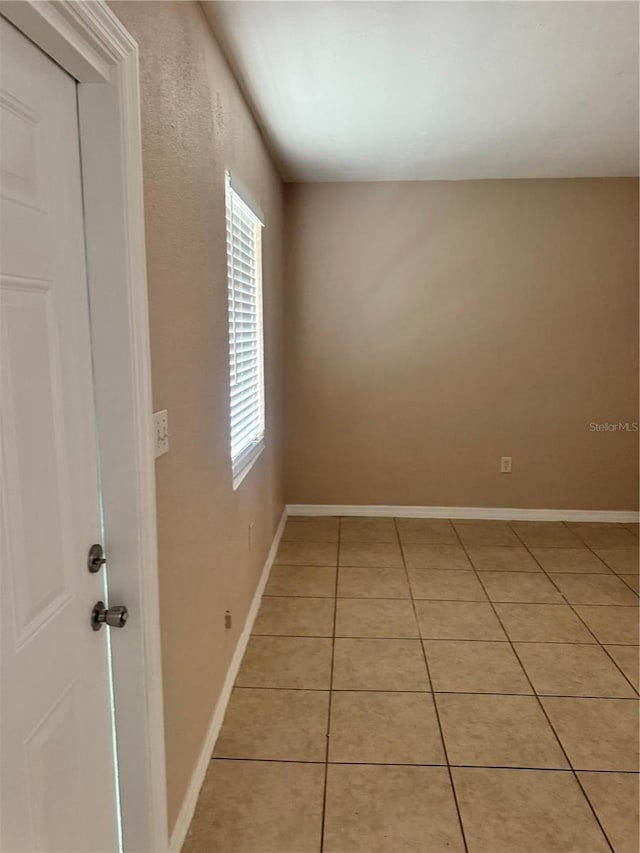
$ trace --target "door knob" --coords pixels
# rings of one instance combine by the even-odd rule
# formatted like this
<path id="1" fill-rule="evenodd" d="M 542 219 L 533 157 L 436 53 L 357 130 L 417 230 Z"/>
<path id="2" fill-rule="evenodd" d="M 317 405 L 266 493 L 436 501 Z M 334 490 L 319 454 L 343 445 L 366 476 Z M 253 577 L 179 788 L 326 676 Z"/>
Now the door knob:
<path id="1" fill-rule="evenodd" d="M 128 610 L 126 606 L 121 605 L 117 605 L 107 608 L 103 601 L 98 601 L 92 611 L 91 620 L 91 624 L 94 631 L 99 631 L 103 623 L 113 627 L 120 628 L 124 627 L 128 619 Z"/>

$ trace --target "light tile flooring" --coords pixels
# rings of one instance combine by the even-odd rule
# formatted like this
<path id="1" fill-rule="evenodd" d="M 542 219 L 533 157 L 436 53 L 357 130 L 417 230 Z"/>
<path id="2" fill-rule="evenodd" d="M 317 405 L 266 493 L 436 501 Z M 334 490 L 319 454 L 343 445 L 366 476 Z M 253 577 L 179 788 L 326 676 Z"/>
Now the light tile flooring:
<path id="1" fill-rule="evenodd" d="M 188 853 L 446 853 L 638 853 L 638 525 L 504 522 L 373 518 L 289 519 L 233 692 L 184 850 Z"/>

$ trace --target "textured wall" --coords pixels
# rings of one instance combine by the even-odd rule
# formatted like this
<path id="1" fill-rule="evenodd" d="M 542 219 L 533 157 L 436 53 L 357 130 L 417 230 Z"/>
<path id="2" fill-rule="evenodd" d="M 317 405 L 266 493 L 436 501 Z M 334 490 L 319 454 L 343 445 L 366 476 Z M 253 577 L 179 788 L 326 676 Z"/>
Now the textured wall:
<path id="1" fill-rule="evenodd" d="M 282 187 L 251 116 L 197 2 L 115 2 L 111 6 L 140 45 L 143 155 L 154 409 L 168 408 L 171 452 L 156 461 L 157 486 L 161 622 L 165 707 L 169 823 L 172 828 L 205 738 L 219 692 L 284 505 L 281 479 Z M 225 168 L 237 175 L 256 200 L 267 217 L 263 236 L 267 449 L 236 492 L 232 491 L 228 425 L 228 355 L 224 183 Z M 232 609 L 234 629 L 225 632 L 222 615 Z M 248 547 L 248 522 L 254 521 L 252 549 Z"/>
<path id="2" fill-rule="evenodd" d="M 636 421 L 638 417 L 638 191 L 635 179 L 555 180 L 299 185 L 286 187 L 287 240 L 285 446 L 285 494 L 288 502 L 315 503 L 573 508 L 613 510 L 637 508 L 638 434 L 589 431 L 590 422 Z M 513 474 L 499 474 L 499 458 L 513 456 Z"/>

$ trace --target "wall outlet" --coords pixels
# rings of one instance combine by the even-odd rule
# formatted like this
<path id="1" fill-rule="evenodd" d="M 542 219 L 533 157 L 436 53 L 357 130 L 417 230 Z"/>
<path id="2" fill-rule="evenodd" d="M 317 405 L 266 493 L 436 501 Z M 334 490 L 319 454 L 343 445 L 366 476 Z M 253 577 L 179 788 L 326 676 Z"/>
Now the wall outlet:
<path id="1" fill-rule="evenodd" d="M 154 413 L 154 426 L 155 448 L 155 459 L 169 451 L 169 439 L 168 414 L 168 410 L 162 410 Z"/>
<path id="2" fill-rule="evenodd" d="M 512 457 L 508 456 L 502 456 L 500 464 L 500 473 L 512 473 Z"/>

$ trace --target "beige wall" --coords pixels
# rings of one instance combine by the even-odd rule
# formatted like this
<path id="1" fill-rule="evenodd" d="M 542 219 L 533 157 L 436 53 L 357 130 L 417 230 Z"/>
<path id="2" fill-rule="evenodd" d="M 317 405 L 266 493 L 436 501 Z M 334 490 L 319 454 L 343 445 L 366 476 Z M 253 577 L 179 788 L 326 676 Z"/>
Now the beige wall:
<path id="1" fill-rule="evenodd" d="M 286 188 L 287 237 L 285 447 L 285 494 L 290 503 L 478 506 L 630 510 L 637 507 L 637 434 L 589 432 L 590 422 L 637 421 L 638 349 L 638 183 L 632 179 L 600 179 L 305 185 Z M 503 455 L 513 456 L 513 474 L 500 475 L 498 462 Z"/>
<path id="2" fill-rule="evenodd" d="M 111 5 L 140 46 L 144 178 L 154 409 L 168 408 L 171 452 L 156 461 L 162 646 L 164 680 L 169 823 L 172 828 L 204 741 L 218 695 L 283 508 L 281 441 L 282 188 L 257 129 L 197 3 L 117 3 Z M 228 356 L 224 189 L 224 169 L 238 176 L 266 214 L 263 240 L 267 434 L 267 450 L 236 492 L 232 491 L 228 427 Z M 233 612 L 233 630 L 224 631 L 224 610 Z M 248 523 L 254 521 L 253 546 L 248 549 Z"/>

